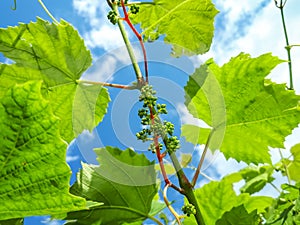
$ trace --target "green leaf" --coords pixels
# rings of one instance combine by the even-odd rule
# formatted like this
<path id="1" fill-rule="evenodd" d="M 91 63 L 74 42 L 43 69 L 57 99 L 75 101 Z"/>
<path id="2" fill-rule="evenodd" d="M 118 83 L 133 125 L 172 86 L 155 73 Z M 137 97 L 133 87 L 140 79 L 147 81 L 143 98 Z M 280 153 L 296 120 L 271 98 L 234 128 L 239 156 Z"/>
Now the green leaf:
<path id="1" fill-rule="evenodd" d="M 291 148 L 291 152 L 293 156 L 293 160 L 291 162 L 288 166 L 287 168 L 290 178 L 295 181 L 298 182 L 300 181 L 300 175 L 299 171 L 300 165 L 300 144 L 297 144 Z"/>
<path id="2" fill-rule="evenodd" d="M 145 156 L 136 153 L 129 149 L 122 151 L 117 148 L 109 147 L 98 149 L 94 150 L 98 156 L 99 166 L 88 165 L 83 163 L 83 168 L 78 175 L 77 182 L 71 187 L 71 192 L 77 195 L 84 197 L 89 200 L 103 203 L 103 205 L 89 210 L 80 211 L 68 214 L 67 220 L 76 220 L 72 222 L 66 224 L 88 225 L 93 224 L 121 224 L 125 222 L 129 223 L 143 220 L 147 218 L 151 218 L 150 211 L 152 206 L 153 211 L 152 201 L 157 192 L 156 181 L 156 174 L 154 168 L 154 163 L 149 162 Z"/>
<path id="3" fill-rule="evenodd" d="M 233 189 L 232 185 L 232 181 L 228 178 L 224 178 L 219 182 L 211 182 L 198 189 L 195 190 L 195 194 L 199 204 L 200 204 L 201 213 L 202 213 L 204 220 L 207 224 L 215 224 L 217 220 L 221 218 L 223 214 L 227 211 L 229 211 L 234 207 L 244 203 L 249 199 L 249 194 L 242 194 L 239 196 L 237 196 Z"/>
<path id="4" fill-rule="evenodd" d="M 131 18 L 134 23 L 141 23 L 141 27 L 143 31 L 144 39 L 152 41 L 156 39 L 161 35 L 165 35 L 164 41 L 173 45 L 173 56 L 180 56 L 183 54 L 191 55 L 198 54 L 202 54 L 208 51 L 212 42 L 214 27 L 214 17 L 218 12 L 210 0 L 200 0 L 196 1 L 188 0 L 154 0 L 154 2 L 149 4 L 141 4 L 139 13 L 135 15 L 131 15 Z"/>
<path id="5" fill-rule="evenodd" d="M 24 220 L 22 219 L 9 219 L 11 220 L 0 221 L 0 225 L 23 225 Z"/>
<path id="6" fill-rule="evenodd" d="M 69 142 L 85 129 L 92 130 L 102 119 L 105 113 L 109 100 L 108 94 L 105 88 L 84 85 L 78 82 L 84 71 L 90 66 L 92 61 L 90 53 L 86 48 L 83 41 L 76 30 L 69 24 L 62 20 L 59 25 L 53 24 L 38 18 L 36 22 L 32 22 L 28 24 L 20 23 L 19 26 L 0 29 L 0 51 L 8 58 L 14 61 L 13 65 L 0 64 L 0 97 L 12 86 L 17 83 L 23 83 L 29 80 L 42 80 L 44 85 L 43 88 L 43 94 L 49 101 L 55 115 L 61 119 L 60 128 L 60 132 L 63 138 Z M 77 108 L 80 107 L 80 116 Z"/>
<path id="7" fill-rule="evenodd" d="M 243 193 L 247 193 L 252 194 L 259 191 L 264 188 L 267 183 L 271 183 L 274 179 L 272 176 L 274 170 L 273 166 L 269 165 L 266 165 L 262 166 L 250 166 L 240 171 L 244 180 L 246 182 L 244 186 L 239 189 Z"/>
<path id="8" fill-rule="evenodd" d="M 257 211 L 255 210 L 249 214 L 243 205 L 240 205 L 240 206 L 232 208 L 233 209 L 228 212 L 224 213 L 221 219 L 219 219 L 216 223 L 216 225 L 256 225 L 260 224 L 259 221 L 259 216 L 257 215 Z"/>
<path id="9" fill-rule="evenodd" d="M 195 126 L 187 125 L 183 127 L 182 132 L 187 140 L 195 144 L 205 144 L 210 134 L 210 141 L 209 146 L 211 150 L 219 149 L 223 152 L 227 159 L 231 157 L 237 160 L 255 164 L 271 162 L 270 155 L 268 151 L 269 147 L 282 148 L 286 136 L 290 134 L 294 128 L 298 126 L 300 119 L 300 109 L 299 105 L 300 96 L 296 95 L 294 91 L 286 89 L 284 84 L 276 84 L 264 79 L 275 66 L 283 62 L 270 54 L 262 55 L 256 58 L 250 58 L 250 56 L 242 53 L 238 56 L 230 60 L 230 62 L 220 67 L 210 60 L 200 67 L 191 77 L 185 89 L 186 93 L 186 105 L 193 116 L 202 120 L 212 127 L 211 131 L 206 128 L 200 128 Z"/>
<path id="10" fill-rule="evenodd" d="M 229 175 L 225 177 L 220 181 L 214 181 L 207 184 L 202 187 L 195 190 L 195 195 L 197 199 L 203 217 L 206 224 L 216 224 L 217 221 L 222 218 L 225 212 L 232 210 L 232 208 L 242 205 L 244 206 L 248 213 L 252 212 L 253 210 L 257 210 L 257 213 L 264 213 L 269 206 L 273 203 L 273 199 L 269 197 L 261 196 L 256 196 L 252 197 L 247 193 L 243 193 L 239 195 L 236 194 L 233 188 L 233 184 L 238 182 L 243 179 L 240 171 Z M 184 225 L 190 225 L 197 224 L 192 216 L 184 220 Z"/>
<path id="11" fill-rule="evenodd" d="M 295 185 L 283 184 L 282 186 L 282 190 L 283 190 L 280 195 L 274 203 L 268 210 L 266 214 L 266 218 L 267 222 L 266 224 L 285 225 L 290 225 L 299 224 L 300 220 L 300 215 L 299 217 L 300 211 L 299 205 L 300 203 L 300 197 L 299 193 L 300 193 L 299 183 Z"/>
<path id="12" fill-rule="evenodd" d="M 272 197 L 264 196 L 251 196 L 251 197 L 244 205 L 248 212 L 252 212 L 253 210 L 257 210 L 258 213 L 265 213 L 267 208 L 271 206 L 274 202 L 275 201 Z"/>
<path id="13" fill-rule="evenodd" d="M 0 168 L 0 220 L 4 220 L 14 218 L 20 218 L 33 215 L 47 215 L 60 214 L 85 208 L 85 203 L 84 199 L 69 194 L 69 188 L 70 170 L 65 161 L 65 153 L 67 145 L 60 137 L 58 129 L 59 121 L 53 114 L 47 100 L 44 99 L 41 94 L 41 82 L 28 82 L 21 85 L 17 85 L 11 88 L 2 98 L 0 102 Z"/>

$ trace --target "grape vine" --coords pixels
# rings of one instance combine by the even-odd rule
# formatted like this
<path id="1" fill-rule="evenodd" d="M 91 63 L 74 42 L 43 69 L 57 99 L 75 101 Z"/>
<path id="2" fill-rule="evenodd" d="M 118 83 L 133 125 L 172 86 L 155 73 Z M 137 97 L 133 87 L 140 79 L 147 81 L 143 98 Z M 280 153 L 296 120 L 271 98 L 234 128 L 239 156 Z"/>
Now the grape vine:
<path id="1" fill-rule="evenodd" d="M 54 218 L 63 220 L 65 225 L 115 224 L 124 225 L 145 224 L 224 225 L 253 224 L 300 225 L 300 143 L 284 150 L 284 141 L 300 123 L 300 95 L 296 94 L 293 78 L 291 49 L 299 44 L 290 44 L 284 11 L 288 0 L 274 0 L 275 6 L 279 9 L 283 28 L 288 60 L 284 61 L 269 53 L 254 57 L 242 52 L 220 67 L 212 58 L 198 65 L 184 87 L 186 108 L 193 117 L 203 121 L 208 125 L 182 124 L 181 135 L 189 142 L 200 147 L 199 159 L 195 168 L 193 162 L 182 163 L 179 152 L 185 146 L 176 132 L 179 125 L 163 118 L 170 115 L 169 105 L 162 103 L 149 76 L 152 71 L 145 42 L 161 40 L 172 47 L 171 55 L 177 57 L 204 54 L 210 50 L 214 33 L 214 20 L 218 12 L 211 0 L 190 1 L 186 0 L 156 0 L 150 1 L 106 0 L 108 7 L 107 18 L 111 26 L 116 26 L 120 31 L 134 71 L 135 82 L 130 85 L 83 79 L 83 74 L 92 64 L 92 56 L 78 32 L 71 24 L 62 19 L 58 21 L 41 1 L 37 1 L 53 22 L 39 18 L 34 22 L 0 29 L 0 52 L 13 63 L 0 63 L 0 202 L 0 225 L 22 225 L 27 217 L 49 215 Z M 74 184 L 69 185 L 71 171 L 65 159 L 65 154 L 70 143 L 86 130 L 91 131 L 97 127 L 109 110 L 110 92 L 107 88 L 117 88 L 129 92 L 139 91 L 137 117 L 141 129 L 136 131 L 135 138 L 148 146 L 149 154 L 140 154 L 129 148 L 125 149 L 109 146 L 94 149 L 99 166 L 82 162 Z M 223 157 L 246 163 L 246 167 L 216 180 L 211 180 L 205 184 L 199 182 L 207 152 L 219 150 Z M 281 63 L 288 64 L 289 85 L 279 84 L 269 79 L 268 75 Z M 136 50 L 131 43 L 134 39 L 138 40 L 143 62 L 139 64 Z M 272 149 L 279 149 L 280 158 L 276 163 L 271 157 Z M 277 192 L 277 196 L 263 195 L 272 188 Z M 17 10 L 17 1 L 15 0 L 12 10 Z M 145 155 L 150 155 L 154 161 L 150 161 Z M 287 158 L 283 151 L 291 153 Z M 170 167 L 176 176 L 171 176 Z M 177 206 L 179 197 L 182 204 Z"/>

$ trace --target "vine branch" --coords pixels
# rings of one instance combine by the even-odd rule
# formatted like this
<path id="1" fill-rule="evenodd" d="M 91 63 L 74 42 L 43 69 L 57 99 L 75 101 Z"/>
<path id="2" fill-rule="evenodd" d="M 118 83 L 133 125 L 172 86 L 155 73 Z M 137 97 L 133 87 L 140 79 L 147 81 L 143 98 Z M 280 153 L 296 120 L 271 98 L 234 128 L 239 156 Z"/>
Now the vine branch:
<path id="1" fill-rule="evenodd" d="M 126 22 L 129 26 L 138 39 L 142 49 L 144 60 L 145 75 L 146 79 L 146 83 L 148 83 L 148 65 L 146 51 L 142 38 L 142 37 L 138 31 L 135 28 L 131 22 L 128 15 L 124 1 L 125 0 L 121 0 L 121 5 L 123 10 L 124 16 L 123 20 L 126 21 Z"/>
<path id="2" fill-rule="evenodd" d="M 287 31 L 287 27 L 285 22 L 284 11 L 284 7 L 287 1 L 288 0 L 285 0 L 283 3 L 283 0 L 280 0 L 280 2 L 279 4 L 277 0 L 274 0 L 275 2 L 276 7 L 280 9 L 281 17 L 284 33 L 286 43 L 286 47 L 285 48 L 287 52 L 288 58 L 288 60 L 289 76 L 290 82 L 289 89 L 292 90 L 294 89 L 293 84 L 293 79 L 292 66 L 291 49 L 289 42 L 288 34 Z"/>
<path id="3" fill-rule="evenodd" d="M 134 69 L 139 86 L 143 86 L 144 84 L 144 79 L 138 64 L 132 47 L 130 43 L 129 38 L 127 34 L 124 26 L 121 20 L 117 20 L 117 23 L 119 28 L 125 44 L 129 55 Z M 109 5 L 110 5 L 117 15 L 119 18 L 120 16 L 117 4 L 113 3 L 112 4 L 109 0 Z"/>

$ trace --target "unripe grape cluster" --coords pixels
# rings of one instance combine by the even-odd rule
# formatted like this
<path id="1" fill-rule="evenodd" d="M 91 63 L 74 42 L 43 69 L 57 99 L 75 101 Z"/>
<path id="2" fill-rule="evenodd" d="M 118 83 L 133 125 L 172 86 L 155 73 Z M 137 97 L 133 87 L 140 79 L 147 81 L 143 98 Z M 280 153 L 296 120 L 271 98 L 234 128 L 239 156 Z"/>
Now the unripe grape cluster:
<path id="1" fill-rule="evenodd" d="M 157 104 L 157 100 L 156 93 L 150 85 L 146 85 L 141 88 L 141 93 L 139 97 L 139 101 L 143 102 L 143 108 L 138 111 L 138 115 L 141 119 L 141 124 L 145 127 L 141 131 L 136 134 L 137 138 L 143 142 L 151 140 L 155 137 L 159 136 L 164 140 L 166 147 L 169 153 L 173 153 L 180 148 L 180 143 L 177 137 L 173 136 L 174 130 L 174 126 L 171 122 L 165 121 L 162 123 L 159 117 L 160 114 L 167 114 L 166 104 Z M 156 151 L 156 147 L 154 143 L 151 143 L 148 149 L 154 153 Z M 159 144 L 160 151 L 164 145 Z M 153 116 L 151 120 L 151 118 L 151 111 Z"/>
<path id="2" fill-rule="evenodd" d="M 130 13 L 135 14 L 137 14 L 139 11 L 139 6 L 138 6 L 134 4 L 135 5 L 131 5 L 130 8 Z"/>
<path id="3" fill-rule="evenodd" d="M 115 25 L 118 21 L 119 17 L 118 17 L 116 12 L 112 10 L 108 13 L 107 17 L 110 22 Z"/>
<path id="4" fill-rule="evenodd" d="M 187 204 L 183 206 L 182 209 L 183 213 L 187 215 L 189 217 L 191 215 L 195 215 L 196 213 L 196 209 L 194 205 L 190 204 Z"/>

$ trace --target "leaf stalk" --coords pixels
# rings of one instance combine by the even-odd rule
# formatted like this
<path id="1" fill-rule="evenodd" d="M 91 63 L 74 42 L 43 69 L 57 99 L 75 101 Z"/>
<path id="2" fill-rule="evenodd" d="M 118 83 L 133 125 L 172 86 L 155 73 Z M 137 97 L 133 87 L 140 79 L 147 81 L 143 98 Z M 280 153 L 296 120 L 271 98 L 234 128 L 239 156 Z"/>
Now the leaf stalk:
<path id="1" fill-rule="evenodd" d="M 47 8 L 42 1 L 43 0 L 38 0 L 38 1 L 44 10 L 48 15 L 54 22 L 54 23 L 59 24 L 59 23 L 55 18 L 50 12 Z"/>
<path id="2" fill-rule="evenodd" d="M 203 164 L 204 162 L 205 157 L 208 150 L 209 145 L 211 140 L 211 138 L 214 132 L 214 128 L 209 134 L 207 141 L 205 145 L 205 147 L 201 156 L 201 158 L 198 165 L 194 176 L 191 183 L 193 187 L 195 186 L 199 175 Z"/>

